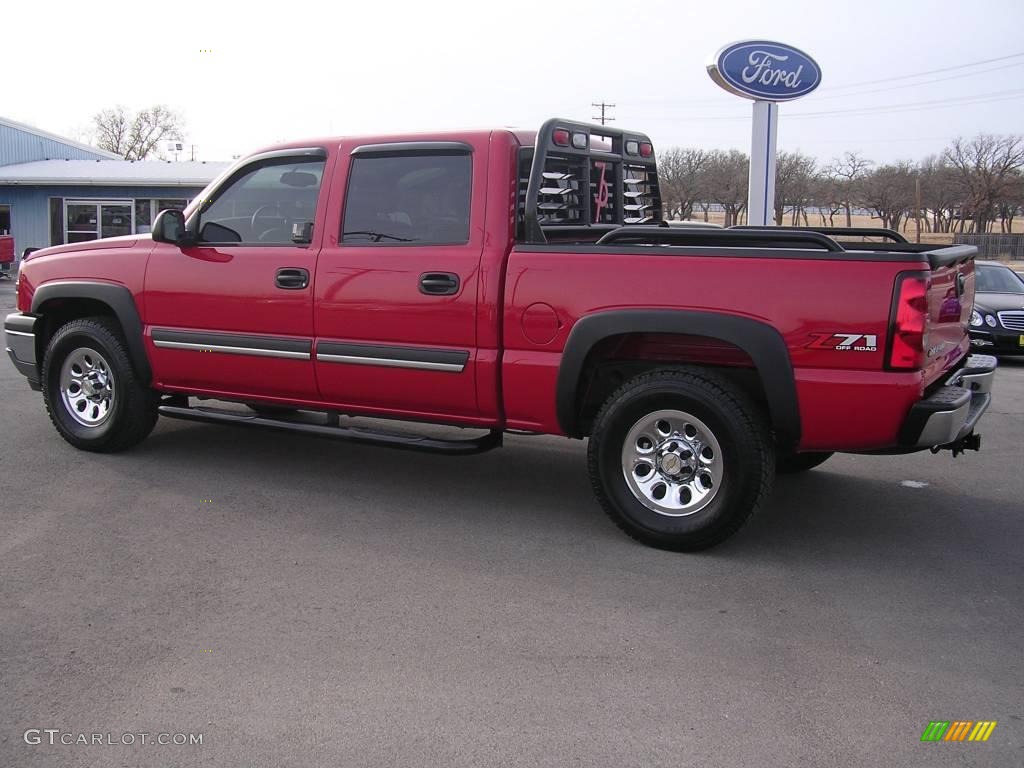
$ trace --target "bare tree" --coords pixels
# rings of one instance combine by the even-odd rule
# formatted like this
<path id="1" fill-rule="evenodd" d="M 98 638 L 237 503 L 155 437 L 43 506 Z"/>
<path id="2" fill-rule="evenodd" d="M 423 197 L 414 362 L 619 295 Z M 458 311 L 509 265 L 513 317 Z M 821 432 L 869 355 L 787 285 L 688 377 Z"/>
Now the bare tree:
<path id="1" fill-rule="evenodd" d="M 961 197 L 955 171 L 946 161 L 942 155 L 932 155 L 925 158 L 919 165 L 919 172 L 921 180 L 922 202 L 926 214 L 931 213 L 930 227 L 933 232 L 950 232 L 961 205 Z"/>
<path id="2" fill-rule="evenodd" d="M 155 105 L 131 115 L 121 106 L 99 112 L 94 117 L 96 144 L 99 148 L 120 155 L 128 160 L 142 160 L 154 154 L 160 156 L 159 147 L 160 141 L 182 140 L 184 124 L 181 116 L 163 105 Z"/>
<path id="3" fill-rule="evenodd" d="M 777 160 L 775 223 L 809 224 L 809 216 L 815 212 L 822 226 L 836 226 L 835 217 L 845 211 L 846 226 L 852 226 L 853 208 L 866 207 L 888 227 L 899 229 L 917 214 L 916 182 L 920 180 L 922 229 L 946 234 L 970 225 L 971 230 L 987 232 L 997 220 L 1001 231 L 1009 233 L 1024 214 L 1024 136 L 980 136 L 968 141 L 959 139 L 942 153 L 924 158 L 920 163 L 904 161 L 877 166 L 856 152 L 847 152 L 818 171 L 815 159 L 798 152 L 780 152 Z M 739 151 L 670 148 L 658 157 L 665 213 L 668 217 L 690 218 L 703 212 L 705 222 L 712 205 L 722 206 L 727 227 L 740 222 L 746 209 L 749 159 Z"/>
<path id="4" fill-rule="evenodd" d="M 844 209 L 843 195 L 834 179 L 824 172 L 819 172 L 812 181 L 810 205 L 816 208 L 821 220 L 821 226 L 835 226 L 834 217 Z"/>
<path id="5" fill-rule="evenodd" d="M 881 166 L 864 177 L 859 184 L 858 200 L 882 220 L 883 227 L 898 230 L 904 216 L 912 216 L 915 208 L 917 170 L 911 161 L 902 161 L 897 163 Z"/>
<path id="6" fill-rule="evenodd" d="M 813 157 L 797 152 L 784 152 L 778 154 L 776 162 L 775 205 L 775 225 L 782 225 L 786 209 L 790 207 L 792 214 L 791 224 L 798 225 L 802 213 L 806 224 L 806 215 L 803 211 L 812 196 L 817 164 Z"/>
<path id="7" fill-rule="evenodd" d="M 846 213 L 846 227 L 852 226 L 852 205 L 859 192 L 859 185 L 874 162 L 860 156 L 858 152 L 846 152 L 842 158 L 834 158 L 832 162 L 825 170 L 826 175 L 830 178 L 837 188 Z"/>
<path id="8" fill-rule="evenodd" d="M 746 206 L 748 187 L 749 158 L 743 153 L 737 150 L 722 151 L 716 150 L 710 153 L 707 172 L 707 195 L 710 200 L 721 205 L 725 213 L 725 226 L 729 227 L 739 223 L 739 217 Z"/>
<path id="9" fill-rule="evenodd" d="M 688 219 L 692 218 L 694 208 L 705 195 L 705 176 L 711 154 L 704 150 L 689 148 L 672 147 L 662 153 L 658 160 L 658 170 L 663 201 L 666 212 L 670 218 Z"/>
<path id="10" fill-rule="evenodd" d="M 1003 197 L 998 204 L 998 210 L 1000 221 L 1000 231 L 1007 234 L 1012 232 L 1014 218 L 1020 213 L 1024 212 L 1024 173 L 1018 172 L 1010 182 Z"/>
<path id="11" fill-rule="evenodd" d="M 1024 167 L 1024 137 L 1018 135 L 998 136 L 982 134 L 969 141 L 958 138 L 944 151 L 944 157 L 954 170 L 963 195 L 963 206 L 961 212 L 961 231 L 966 218 L 970 216 L 973 222 L 973 231 L 984 234 L 997 216 L 999 201 L 1009 193 L 1016 177 Z"/>

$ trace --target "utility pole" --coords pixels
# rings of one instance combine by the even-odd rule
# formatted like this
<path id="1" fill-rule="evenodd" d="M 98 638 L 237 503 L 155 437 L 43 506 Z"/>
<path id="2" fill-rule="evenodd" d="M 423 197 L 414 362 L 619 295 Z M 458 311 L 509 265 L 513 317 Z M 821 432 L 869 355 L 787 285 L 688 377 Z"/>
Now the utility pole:
<path id="1" fill-rule="evenodd" d="M 920 176 L 915 177 L 915 200 L 916 222 L 916 242 L 921 243 L 921 208 L 922 204 L 921 193 L 921 187 Z"/>
<path id="2" fill-rule="evenodd" d="M 595 115 L 592 119 L 600 121 L 601 125 L 604 125 L 608 122 L 614 121 L 614 118 L 606 116 L 606 110 L 613 108 L 617 105 L 603 102 L 598 103 L 592 103 L 593 107 L 599 108 L 601 113 L 599 117 Z"/>

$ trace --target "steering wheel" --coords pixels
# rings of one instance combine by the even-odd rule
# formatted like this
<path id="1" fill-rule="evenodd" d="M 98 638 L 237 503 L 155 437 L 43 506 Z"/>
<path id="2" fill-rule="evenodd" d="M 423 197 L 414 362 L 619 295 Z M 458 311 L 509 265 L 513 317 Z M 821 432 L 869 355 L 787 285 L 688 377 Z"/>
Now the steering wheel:
<path id="1" fill-rule="evenodd" d="M 250 221 L 252 233 L 261 232 L 257 239 L 262 241 L 263 237 L 269 233 L 282 228 L 286 231 L 288 230 L 288 219 L 281 213 L 279 205 L 275 204 L 266 204 L 258 208 L 253 214 Z M 260 225 L 261 214 L 266 211 L 273 211 L 277 214 L 275 218 L 284 223 L 280 226 L 271 226 L 264 230 Z M 271 217 L 263 217 L 268 219 Z"/>

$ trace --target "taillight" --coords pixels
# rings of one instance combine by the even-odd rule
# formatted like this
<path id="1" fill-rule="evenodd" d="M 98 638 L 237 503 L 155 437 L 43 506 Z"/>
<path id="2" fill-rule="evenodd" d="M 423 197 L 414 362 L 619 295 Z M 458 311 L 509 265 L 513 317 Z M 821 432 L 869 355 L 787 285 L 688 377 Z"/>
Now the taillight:
<path id="1" fill-rule="evenodd" d="M 563 129 L 556 129 L 552 135 L 553 143 L 558 146 L 569 147 L 570 139 L 570 131 Z"/>
<path id="2" fill-rule="evenodd" d="M 928 325 L 928 280 L 923 276 L 916 273 L 900 276 L 893 314 L 889 363 L 891 369 L 914 370 L 922 368 L 925 361 L 925 350 Z"/>
<path id="3" fill-rule="evenodd" d="M 649 157 L 653 155 L 653 148 L 652 144 L 644 142 L 640 144 L 640 155 L 643 157 Z"/>

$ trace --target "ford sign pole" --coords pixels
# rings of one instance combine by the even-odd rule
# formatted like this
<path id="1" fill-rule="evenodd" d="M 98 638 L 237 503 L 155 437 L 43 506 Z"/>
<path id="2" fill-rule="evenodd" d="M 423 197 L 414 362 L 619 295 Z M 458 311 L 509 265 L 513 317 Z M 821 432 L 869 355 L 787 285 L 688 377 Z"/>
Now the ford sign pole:
<path id="1" fill-rule="evenodd" d="M 748 224 L 766 226 L 774 223 L 773 211 L 774 207 L 776 170 L 776 155 L 779 107 L 777 103 L 763 100 L 755 100 L 752 107 L 752 130 L 748 188 Z"/>
<path id="2" fill-rule="evenodd" d="M 748 196 L 748 225 L 767 226 L 773 224 L 776 153 L 778 129 L 778 102 L 794 100 L 811 92 L 821 83 L 821 72 L 816 62 L 809 56 L 798 49 L 781 43 L 759 40 L 735 42 L 722 48 L 707 65 L 709 75 L 720 86 L 731 93 L 753 100 L 751 145 Z"/>

